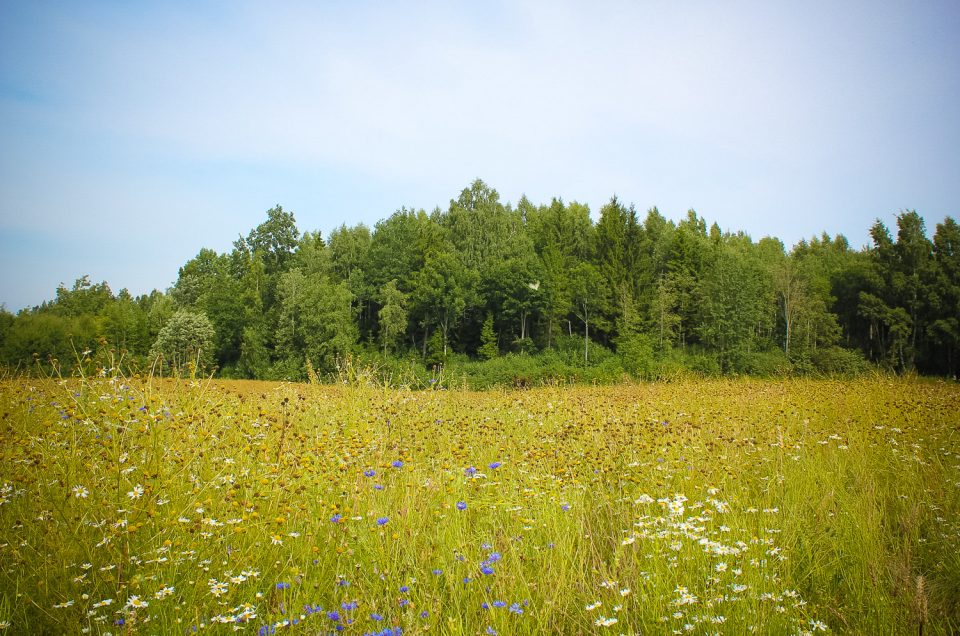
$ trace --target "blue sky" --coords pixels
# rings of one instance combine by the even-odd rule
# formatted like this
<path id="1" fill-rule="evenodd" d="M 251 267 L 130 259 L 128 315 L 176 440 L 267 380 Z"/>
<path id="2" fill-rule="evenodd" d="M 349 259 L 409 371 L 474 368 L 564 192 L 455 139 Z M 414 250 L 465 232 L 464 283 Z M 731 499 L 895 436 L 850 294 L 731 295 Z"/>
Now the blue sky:
<path id="1" fill-rule="evenodd" d="M 725 229 L 780 237 L 787 245 L 822 232 L 845 234 L 856 248 L 868 242 L 868 228 L 877 217 L 892 227 L 899 209 L 917 209 L 929 227 L 960 212 L 960 8 L 957 2 L 483 2 L 277 2 L 0 2 L 0 299 L 11 311 L 39 303 L 84 274 L 138 294 L 173 284 L 179 266 L 205 246 L 222 251 L 264 219 L 266 210 L 278 203 L 295 213 L 300 228 L 328 232 L 341 224 L 374 223 L 400 207 L 443 207 L 478 176 L 514 203 L 523 193 L 536 203 L 558 196 L 587 203 L 595 213 L 614 194 L 644 211 L 655 204 L 667 218 L 681 219 L 690 208 Z"/>

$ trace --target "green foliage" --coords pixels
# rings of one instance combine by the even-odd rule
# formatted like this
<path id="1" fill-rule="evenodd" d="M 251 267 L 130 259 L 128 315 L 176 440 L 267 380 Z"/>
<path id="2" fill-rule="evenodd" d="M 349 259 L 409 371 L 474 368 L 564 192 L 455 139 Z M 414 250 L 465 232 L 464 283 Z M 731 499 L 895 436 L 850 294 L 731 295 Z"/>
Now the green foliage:
<path id="1" fill-rule="evenodd" d="M 731 370 L 736 374 L 770 378 L 787 376 L 791 374 L 793 366 L 783 350 L 777 349 L 769 349 L 761 351 L 735 351 L 731 357 Z"/>
<path id="2" fill-rule="evenodd" d="M 683 375 L 856 373 L 866 363 L 898 372 L 939 373 L 956 377 L 960 369 L 960 226 L 948 217 L 929 240 L 922 218 L 913 210 L 899 213 L 895 237 L 879 220 L 870 230 L 873 246 L 854 251 L 843 236 L 820 235 L 786 250 L 779 240 L 723 231 L 691 210 L 680 221 L 669 220 L 653 207 L 641 222 L 635 208 L 614 197 L 600 209 L 596 224 L 587 205 L 555 199 L 541 206 L 522 196 L 515 209 L 478 178 L 443 210 L 399 210 L 373 227 L 341 225 L 325 240 L 318 231 L 299 232 L 293 214 L 278 205 L 265 213 L 267 218 L 223 254 L 204 248 L 181 267 L 172 289 L 135 298 L 83 275 L 69 288 L 60 284 L 54 300 L 17 314 L 0 313 L 0 361 L 7 367 L 47 372 L 104 341 L 132 365 L 144 365 L 160 335 L 180 310 L 206 315 L 215 335 L 204 348 L 205 363 L 225 376 L 252 378 L 302 377 L 308 359 L 319 377 L 330 377 L 339 359 L 356 352 L 359 343 L 429 370 L 441 363 L 446 372 L 467 352 L 489 361 L 506 351 L 537 357 L 556 355 L 584 381 L 607 381 L 620 366 L 637 379 L 675 378 Z"/>
<path id="3" fill-rule="evenodd" d="M 827 376 L 848 377 L 856 377 L 869 371 L 871 367 L 859 351 L 851 350 L 838 347 L 828 347 L 830 348 L 819 349 L 811 353 L 810 360 L 816 372 Z"/>
<path id="4" fill-rule="evenodd" d="M 619 338 L 617 344 L 617 352 L 622 361 L 623 368 L 632 376 L 637 379 L 646 380 L 656 379 L 658 370 L 653 338 L 646 334 L 640 333 L 629 333 Z"/>
<path id="5" fill-rule="evenodd" d="M 354 320 L 353 297 L 346 282 L 336 283 L 322 277 L 307 278 L 299 269 L 294 269 L 282 275 L 279 286 L 280 313 L 276 337 L 278 358 L 288 361 L 282 372 L 289 374 L 288 367 L 301 369 L 304 354 L 318 369 L 332 370 L 337 358 L 345 355 L 351 351 L 358 338 L 357 326 Z"/>
<path id="6" fill-rule="evenodd" d="M 215 337 L 215 332 L 205 314 L 181 310 L 176 313 L 161 330 L 150 351 L 150 358 L 155 361 L 157 370 L 162 372 L 169 371 L 175 375 L 187 371 L 192 375 L 197 372 L 204 372 L 212 366 L 213 360 L 212 350 Z"/>
<path id="7" fill-rule="evenodd" d="M 389 348 L 396 345 L 398 340 L 406 330 L 408 323 L 408 313 L 406 307 L 406 295 L 399 291 L 396 280 L 391 280 L 380 289 L 380 298 L 381 308 L 378 315 L 380 330 L 380 340 L 383 347 L 384 354 L 388 353 Z"/>
<path id="8" fill-rule="evenodd" d="M 493 317 L 492 313 L 488 313 L 481 330 L 481 345 L 477 353 L 481 360 L 490 360 L 499 356 L 498 338 L 493 326 Z"/>
<path id="9" fill-rule="evenodd" d="M 475 275 L 465 267 L 458 257 L 450 252 L 441 252 L 430 255 L 415 279 L 412 295 L 412 306 L 425 331 L 435 327 L 439 328 L 433 336 L 440 339 L 439 351 L 444 358 L 447 353 L 450 331 L 459 322 L 468 303 L 472 297 Z"/>

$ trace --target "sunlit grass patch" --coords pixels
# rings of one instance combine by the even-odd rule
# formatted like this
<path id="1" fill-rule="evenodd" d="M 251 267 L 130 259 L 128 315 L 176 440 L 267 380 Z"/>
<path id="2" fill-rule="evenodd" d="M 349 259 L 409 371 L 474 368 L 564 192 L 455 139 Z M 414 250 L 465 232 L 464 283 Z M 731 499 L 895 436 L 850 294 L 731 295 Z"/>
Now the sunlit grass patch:
<path id="1" fill-rule="evenodd" d="M 6 382 L 0 389 L 3 444 L 0 450 L 0 624 L 17 633 L 173 633 L 230 631 L 312 633 L 720 633 L 907 632 L 948 633 L 958 628 L 960 527 L 959 392 L 954 384 L 910 381 L 729 381 L 508 392 L 413 392 L 248 382 L 192 382 L 106 378 L 81 382 Z"/>

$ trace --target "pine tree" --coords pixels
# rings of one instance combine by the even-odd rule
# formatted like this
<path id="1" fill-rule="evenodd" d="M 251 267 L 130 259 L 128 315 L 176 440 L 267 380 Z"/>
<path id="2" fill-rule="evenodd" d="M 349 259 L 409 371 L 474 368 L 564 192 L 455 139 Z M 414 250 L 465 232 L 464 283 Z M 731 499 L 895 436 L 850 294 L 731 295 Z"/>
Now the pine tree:
<path id="1" fill-rule="evenodd" d="M 487 360 L 493 359 L 499 355 L 499 350 L 497 340 L 497 335 L 494 330 L 492 313 L 488 313 L 486 319 L 483 324 L 481 332 L 481 345 L 478 350 L 478 354 L 482 359 Z"/>

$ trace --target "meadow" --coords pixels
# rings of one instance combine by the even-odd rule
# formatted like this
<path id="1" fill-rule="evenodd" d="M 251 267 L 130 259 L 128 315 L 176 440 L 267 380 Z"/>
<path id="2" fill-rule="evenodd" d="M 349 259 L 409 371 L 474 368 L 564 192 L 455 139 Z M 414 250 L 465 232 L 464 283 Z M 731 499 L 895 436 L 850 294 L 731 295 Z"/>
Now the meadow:
<path id="1" fill-rule="evenodd" d="M 876 377 L 856 380 L 692 380 L 658 384 L 489 391 L 418 391 L 244 381 L 176 381 L 118 377 L 1 381 L 0 389 L 0 628 L 16 634 L 424 634 L 817 634 L 946 634 L 960 631 L 960 388 L 951 382 Z"/>

